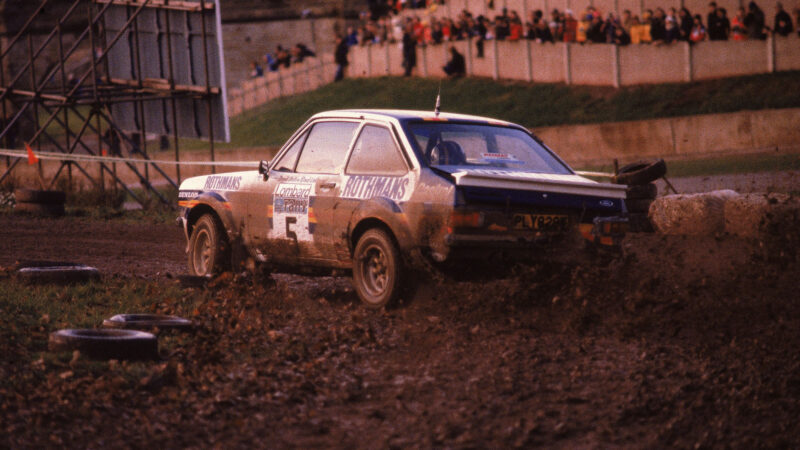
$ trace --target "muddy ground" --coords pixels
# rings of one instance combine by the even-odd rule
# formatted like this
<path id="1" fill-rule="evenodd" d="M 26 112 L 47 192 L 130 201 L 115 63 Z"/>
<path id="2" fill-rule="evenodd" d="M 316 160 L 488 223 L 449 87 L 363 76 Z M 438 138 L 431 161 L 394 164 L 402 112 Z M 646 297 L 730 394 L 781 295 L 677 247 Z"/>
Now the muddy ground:
<path id="1" fill-rule="evenodd" d="M 346 278 L 310 278 L 280 275 L 267 284 L 228 274 L 202 288 L 185 288 L 177 298 L 154 305 L 155 312 L 183 312 L 185 304 L 202 299 L 191 315 L 199 327 L 195 332 L 172 338 L 171 353 L 152 363 L 97 363 L 89 372 L 43 364 L 38 355 L 46 346 L 47 328 L 32 330 L 32 344 L 0 358 L 0 377 L 15 383 L 0 382 L 0 447 L 350 447 L 363 448 L 473 447 L 487 448 L 543 446 L 548 448 L 667 447 L 800 448 L 800 318 L 798 226 L 792 223 L 759 240 L 743 240 L 728 236 L 695 237 L 630 234 L 618 255 L 582 254 L 510 270 L 505 280 L 423 283 L 414 299 L 397 308 L 379 312 L 362 309 Z M 101 268 L 108 280 L 143 278 L 153 291 L 175 284 L 174 276 L 184 273 L 183 239 L 177 226 L 70 218 L 50 220 L 0 215 L 0 267 L 21 259 L 75 260 Z"/>

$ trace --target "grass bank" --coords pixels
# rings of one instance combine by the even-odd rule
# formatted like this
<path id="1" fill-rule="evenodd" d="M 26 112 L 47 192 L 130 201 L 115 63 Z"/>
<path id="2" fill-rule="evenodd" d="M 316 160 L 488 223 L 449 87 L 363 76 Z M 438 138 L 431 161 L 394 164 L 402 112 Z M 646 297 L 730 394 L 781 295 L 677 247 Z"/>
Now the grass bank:
<path id="1" fill-rule="evenodd" d="M 610 122 L 765 109 L 800 107 L 800 72 L 777 73 L 697 82 L 639 86 L 616 89 L 608 87 L 568 86 L 561 84 L 534 84 L 519 82 L 506 82 L 480 78 L 466 78 L 441 81 L 442 107 L 444 111 L 490 116 L 518 123 L 530 128 L 559 125 Z M 366 79 L 348 79 L 304 94 L 276 100 L 236 117 L 231 120 L 232 141 L 220 148 L 262 147 L 279 146 L 311 115 L 324 110 L 352 108 L 390 108 L 432 110 L 440 83 L 436 79 L 383 77 Z M 188 148 L 205 148 L 205 144 L 186 142 Z"/>

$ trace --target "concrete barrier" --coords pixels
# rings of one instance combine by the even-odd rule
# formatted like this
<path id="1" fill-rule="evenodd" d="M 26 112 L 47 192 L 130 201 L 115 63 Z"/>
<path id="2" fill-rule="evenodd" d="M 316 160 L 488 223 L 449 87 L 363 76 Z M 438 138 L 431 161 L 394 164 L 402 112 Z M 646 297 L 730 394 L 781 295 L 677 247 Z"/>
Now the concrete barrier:
<path id="1" fill-rule="evenodd" d="M 800 108 L 775 110 L 745 111 L 732 113 L 688 116 L 672 118 L 585 125 L 574 125 L 537 128 L 533 131 L 569 163 L 574 165 L 605 163 L 615 158 L 625 161 L 653 157 L 688 157 L 702 155 L 708 156 L 716 154 L 744 154 L 767 150 L 800 151 Z"/>
<path id="2" fill-rule="evenodd" d="M 681 235 L 711 235 L 723 232 L 725 228 L 725 204 L 728 199 L 737 197 L 737 193 L 730 190 L 723 190 L 706 193 L 670 195 L 658 198 L 651 204 L 648 216 L 654 227 L 660 234 Z"/>
<path id="3" fill-rule="evenodd" d="M 621 47 L 608 44 L 540 43 L 524 40 L 514 42 L 490 40 L 483 42 L 483 56 L 479 58 L 478 41 L 474 39 L 455 43 L 467 59 L 467 75 L 498 79 L 590 85 L 611 86 L 615 87 L 653 83 L 679 82 L 772 72 L 779 70 L 800 70 L 800 39 L 795 35 L 784 38 L 772 38 L 762 41 L 707 41 L 691 45 L 681 42 L 665 45 L 633 45 Z M 389 54 L 389 73 L 393 75 L 403 74 L 402 68 L 397 66 L 402 60 L 400 44 L 381 44 L 376 47 L 354 47 L 350 49 L 348 77 L 381 76 L 387 74 L 385 54 Z M 416 76 L 439 77 L 443 75 L 441 69 L 449 58 L 447 49 L 451 43 L 417 47 Z"/>

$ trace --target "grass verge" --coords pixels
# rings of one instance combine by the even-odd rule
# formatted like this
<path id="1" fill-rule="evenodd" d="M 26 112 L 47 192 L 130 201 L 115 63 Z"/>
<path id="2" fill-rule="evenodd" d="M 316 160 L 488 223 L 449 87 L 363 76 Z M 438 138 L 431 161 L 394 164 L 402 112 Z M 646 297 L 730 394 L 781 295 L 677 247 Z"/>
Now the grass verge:
<path id="1" fill-rule="evenodd" d="M 466 78 L 441 81 L 442 110 L 446 111 L 482 115 L 512 121 L 530 128 L 558 125 L 611 122 L 765 109 L 800 107 L 800 72 L 794 71 L 705 81 L 615 88 L 498 81 L 480 78 Z M 439 79 L 384 77 L 365 79 L 349 79 L 300 95 L 279 99 L 233 118 L 231 122 L 232 143 L 218 145 L 219 149 L 230 148 L 279 146 L 312 114 L 325 110 L 355 108 L 386 108 L 432 110 L 440 84 Z M 185 140 L 181 145 L 186 149 L 207 149 L 207 143 Z"/>

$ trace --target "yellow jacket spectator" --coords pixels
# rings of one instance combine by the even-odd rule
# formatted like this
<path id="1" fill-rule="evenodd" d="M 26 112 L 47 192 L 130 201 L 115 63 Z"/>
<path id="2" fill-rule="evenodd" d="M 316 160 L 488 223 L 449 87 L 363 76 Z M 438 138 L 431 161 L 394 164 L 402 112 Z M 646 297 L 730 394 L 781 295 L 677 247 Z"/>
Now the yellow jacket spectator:
<path id="1" fill-rule="evenodd" d="M 586 42 L 587 38 L 587 32 L 591 24 L 587 21 L 579 21 L 577 27 L 576 32 L 576 36 L 575 41 L 581 43 Z"/>

